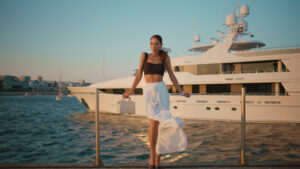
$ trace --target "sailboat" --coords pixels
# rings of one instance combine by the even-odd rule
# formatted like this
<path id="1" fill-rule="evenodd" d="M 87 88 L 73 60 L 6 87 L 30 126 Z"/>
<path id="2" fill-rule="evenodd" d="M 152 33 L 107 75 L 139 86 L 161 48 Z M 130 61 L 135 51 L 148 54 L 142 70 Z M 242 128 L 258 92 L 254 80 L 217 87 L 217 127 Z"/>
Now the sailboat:
<path id="1" fill-rule="evenodd" d="M 58 93 L 57 97 L 56 95 L 56 100 L 61 100 L 64 96 L 62 89 L 61 75 L 61 69 L 60 72 L 60 80 L 58 90 L 59 88 Z"/>

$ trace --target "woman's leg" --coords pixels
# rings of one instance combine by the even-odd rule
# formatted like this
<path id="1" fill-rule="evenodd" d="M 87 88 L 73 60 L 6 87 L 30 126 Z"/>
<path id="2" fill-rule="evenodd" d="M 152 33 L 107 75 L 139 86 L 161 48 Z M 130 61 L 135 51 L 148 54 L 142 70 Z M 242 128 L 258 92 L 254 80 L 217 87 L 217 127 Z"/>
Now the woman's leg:
<path id="1" fill-rule="evenodd" d="M 158 129 L 159 121 L 154 120 L 150 119 L 149 134 L 150 151 L 150 159 L 149 164 L 151 165 L 155 165 L 156 157 L 156 151 L 155 153 L 157 139 L 158 135 Z"/>
<path id="2" fill-rule="evenodd" d="M 155 166 L 160 166 L 160 154 L 157 154 L 155 160 Z"/>

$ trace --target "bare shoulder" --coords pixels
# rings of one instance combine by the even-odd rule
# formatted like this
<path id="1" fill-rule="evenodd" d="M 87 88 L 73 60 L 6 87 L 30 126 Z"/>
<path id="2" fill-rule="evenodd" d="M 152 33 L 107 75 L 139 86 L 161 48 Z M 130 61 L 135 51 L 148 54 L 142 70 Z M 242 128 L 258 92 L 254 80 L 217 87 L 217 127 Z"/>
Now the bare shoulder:
<path id="1" fill-rule="evenodd" d="M 139 61 L 141 65 L 144 61 L 146 56 L 146 52 L 142 52 L 144 53 L 141 53 Z"/>
<path id="2" fill-rule="evenodd" d="M 167 57 L 165 59 L 169 61 L 170 61 L 170 58 L 167 54 Z"/>
<path id="3" fill-rule="evenodd" d="M 140 56 L 140 59 L 143 60 L 144 60 L 145 56 L 146 56 L 146 52 L 142 52 Z"/>
<path id="4" fill-rule="evenodd" d="M 171 60 L 170 62 L 170 57 L 168 55 L 165 59 L 165 63 L 170 64 Z"/>

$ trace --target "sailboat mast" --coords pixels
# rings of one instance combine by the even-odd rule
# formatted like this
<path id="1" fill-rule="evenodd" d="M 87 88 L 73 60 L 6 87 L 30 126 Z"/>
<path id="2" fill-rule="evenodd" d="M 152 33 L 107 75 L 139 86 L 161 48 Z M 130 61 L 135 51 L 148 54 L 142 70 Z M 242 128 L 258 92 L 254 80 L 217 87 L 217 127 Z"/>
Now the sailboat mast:
<path id="1" fill-rule="evenodd" d="M 61 77 L 62 79 L 61 74 L 61 67 L 59 65 L 59 72 L 60 76 L 58 77 L 60 77 L 59 81 L 60 79 L 59 90 L 59 94 L 62 94 L 62 86 Z"/>

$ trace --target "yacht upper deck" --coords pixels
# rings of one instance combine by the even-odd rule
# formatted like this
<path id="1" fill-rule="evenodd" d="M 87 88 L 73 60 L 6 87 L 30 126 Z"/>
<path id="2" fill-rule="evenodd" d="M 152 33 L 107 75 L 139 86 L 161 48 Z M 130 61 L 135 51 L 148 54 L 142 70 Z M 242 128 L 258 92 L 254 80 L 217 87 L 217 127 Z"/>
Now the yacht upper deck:
<path id="1" fill-rule="evenodd" d="M 300 53 L 300 48 L 291 48 L 287 49 L 283 49 L 269 50 L 260 50 L 244 51 L 236 51 L 231 53 L 234 53 L 234 55 L 241 56 L 261 56 L 270 55 L 285 54 L 289 54 Z"/>

